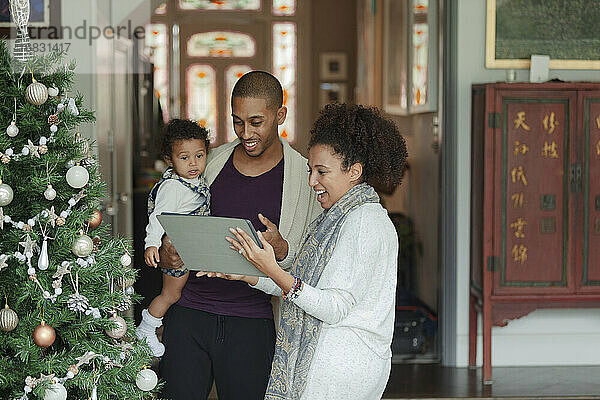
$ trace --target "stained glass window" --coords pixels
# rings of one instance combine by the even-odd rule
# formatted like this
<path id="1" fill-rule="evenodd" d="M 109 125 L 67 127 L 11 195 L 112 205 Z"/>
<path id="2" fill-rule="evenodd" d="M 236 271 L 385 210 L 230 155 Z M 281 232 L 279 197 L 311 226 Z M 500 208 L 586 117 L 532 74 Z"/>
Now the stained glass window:
<path id="1" fill-rule="evenodd" d="M 187 44 L 187 52 L 189 56 L 200 57 L 251 57 L 255 55 L 256 51 L 256 44 L 253 38 L 243 33 L 233 32 L 213 31 L 209 32 L 198 33 L 191 36 Z"/>
<path id="2" fill-rule="evenodd" d="M 154 86 L 155 94 L 159 101 L 165 122 L 169 119 L 169 104 L 168 81 L 168 45 L 167 24 L 149 24 L 146 28 L 147 35 L 145 37 L 145 51 L 154 66 Z"/>
<path id="3" fill-rule="evenodd" d="M 227 110 L 227 115 L 225 116 L 226 124 L 226 140 L 229 142 L 235 140 L 237 136 L 234 131 L 232 121 L 230 116 L 232 112 L 231 105 L 231 93 L 235 84 L 240 77 L 245 73 L 253 69 L 247 65 L 231 65 L 227 67 L 225 74 L 225 93 L 224 100 L 226 103 L 225 109 Z"/>
<path id="4" fill-rule="evenodd" d="M 187 117 L 198 122 L 198 124 L 208 129 L 210 133 L 210 139 L 214 142 L 217 130 L 217 90 L 216 73 L 212 66 L 205 64 L 194 64 L 189 67 L 186 72 L 187 84 Z"/>
<path id="5" fill-rule="evenodd" d="M 261 0 L 179 0 L 179 8 L 186 10 L 261 10 Z"/>
<path id="6" fill-rule="evenodd" d="M 413 11 L 414 15 L 414 21 L 412 31 L 413 50 L 412 81 L 412 105 L 424 105 L 427 101 L 428 89 L 427 85 L 428 81 L 428 55 L 429 51 L 428 24 L 427 18 L 428 16 L 428 0 L 416 0 Z"/>
<path id="7" fill-rule="evenodd" d="M 288 22 L 274 23 L 272 33 L 273 37 L 272 69 L 273 74 L 278 78 L 282 85 L 284 93 L 284 104 L 287 108 L 287 117 L 285 123 L 280 128 L 280 135 L 290 142 L 294 142 L 295 138 L 296 111 L 296 23 Z"/>
<path id="8" fill-rule="evenodd" d="M 273 15 L 277 15 L 288 16 L 294 15 L 296 10 L 296 0 L 272 0 L 272 11 Z"/>

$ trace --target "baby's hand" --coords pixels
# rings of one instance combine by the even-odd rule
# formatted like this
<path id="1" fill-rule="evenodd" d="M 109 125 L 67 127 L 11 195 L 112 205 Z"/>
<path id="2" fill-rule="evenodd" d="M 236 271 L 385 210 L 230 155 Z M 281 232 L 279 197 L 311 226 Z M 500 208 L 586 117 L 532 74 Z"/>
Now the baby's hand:
<path id="1" fill-rule="evenodd" d="M 145 250 L 144 255 L 145 261 L 147 265 L 151 266 L 156 268 L 160 260 L 158 249 L 157 247 L 151 246 Z"/>

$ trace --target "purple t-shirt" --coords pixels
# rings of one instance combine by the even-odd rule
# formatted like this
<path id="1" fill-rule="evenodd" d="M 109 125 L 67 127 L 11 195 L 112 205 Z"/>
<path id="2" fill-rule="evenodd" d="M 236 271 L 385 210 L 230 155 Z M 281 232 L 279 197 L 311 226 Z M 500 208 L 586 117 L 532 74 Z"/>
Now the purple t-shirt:
<path id="1" fill-rule="evenodd" d="M 265 226 L 257 219 L 260 212 L 279 227 L 283 186 L 283 158 L 273 169 L 255 177 L 245 176 L 234 167 L 232 154 L 210 187 L 211 197 L 210 211 L 212 216 L 220 216 L 242 218 L 250 220 L 255 229 L 265 231 Z M 178 305 L 221 315 L 255 318 L 273 318 L 270 296 L 259 290 L 253 288 L 244 282 L 204 277 L 198 278 L 194 274 L 190 274 L 179 301 Z"/>

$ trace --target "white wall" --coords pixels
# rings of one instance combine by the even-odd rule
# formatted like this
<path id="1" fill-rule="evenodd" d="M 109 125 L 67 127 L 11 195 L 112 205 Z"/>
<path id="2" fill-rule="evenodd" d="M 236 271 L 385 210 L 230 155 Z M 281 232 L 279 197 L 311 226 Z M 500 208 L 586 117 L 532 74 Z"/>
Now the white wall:
<path id="1" fill-rule="evenodd" d="M 458 366 L 467 366 L 468 360 L 469 245 L 470 171 L 471 84 L 504 81 L 506 71 L 485 69 L 485 30 L 486 2 L 482 0 L 459 0 L 458 7 L 457 99 L 457 184 L 456 192 L 458 209 L 457 214 L 457 333 L 456 353 Z M 600 309 L 578 309 L 574 310 L 538 310 L 525 317 L 511 322 L 505 328 L 493 327 L 492 362 L 494 366 L 509 365 L 569 365 L 600 364 Z M 557 78 L 567 81 L 600 81 L 600 71 L 578 71 L 552 70 L 549 78 Z M 527 81 L 529 76 L 528 70 L 518 70 L 517 81 Z M 481 336 L 479 336 L 478 362 L 481 363 Z"/>

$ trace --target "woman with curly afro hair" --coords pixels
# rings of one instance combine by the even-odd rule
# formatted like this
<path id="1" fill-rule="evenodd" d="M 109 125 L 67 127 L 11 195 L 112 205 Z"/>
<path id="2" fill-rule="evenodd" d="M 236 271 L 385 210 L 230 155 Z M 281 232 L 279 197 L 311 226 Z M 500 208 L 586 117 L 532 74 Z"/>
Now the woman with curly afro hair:
<path id="1" fill-rule="evenodd" d="M 228 238 L 232 248 L 243 255 L 269 278 L 203 273 L 209 275 L 241 280 L 269 294 L 282 296 L 281 317 L 270 379 L 265 399 L 320 399 L 369 400 L 381 398 L 389 377 L 391 365 L 391 344 L 394 326 L 398 241 L 396 231 L 372 184 L 396 187 L 401 180 L 407 156 L 406 145 L 396 126 L 376 109 L 358 105 L 332 104 L 322 110 L 311 131 L 308 164 L 310 185 L 316 193 L 324 212 L 311 223 L 290 271 L 285 271 L 277 264 L 271 245 L 259 235 L 264 248 L 260 248 L 242 229 L 231 229 L 236 239 Z"/>

